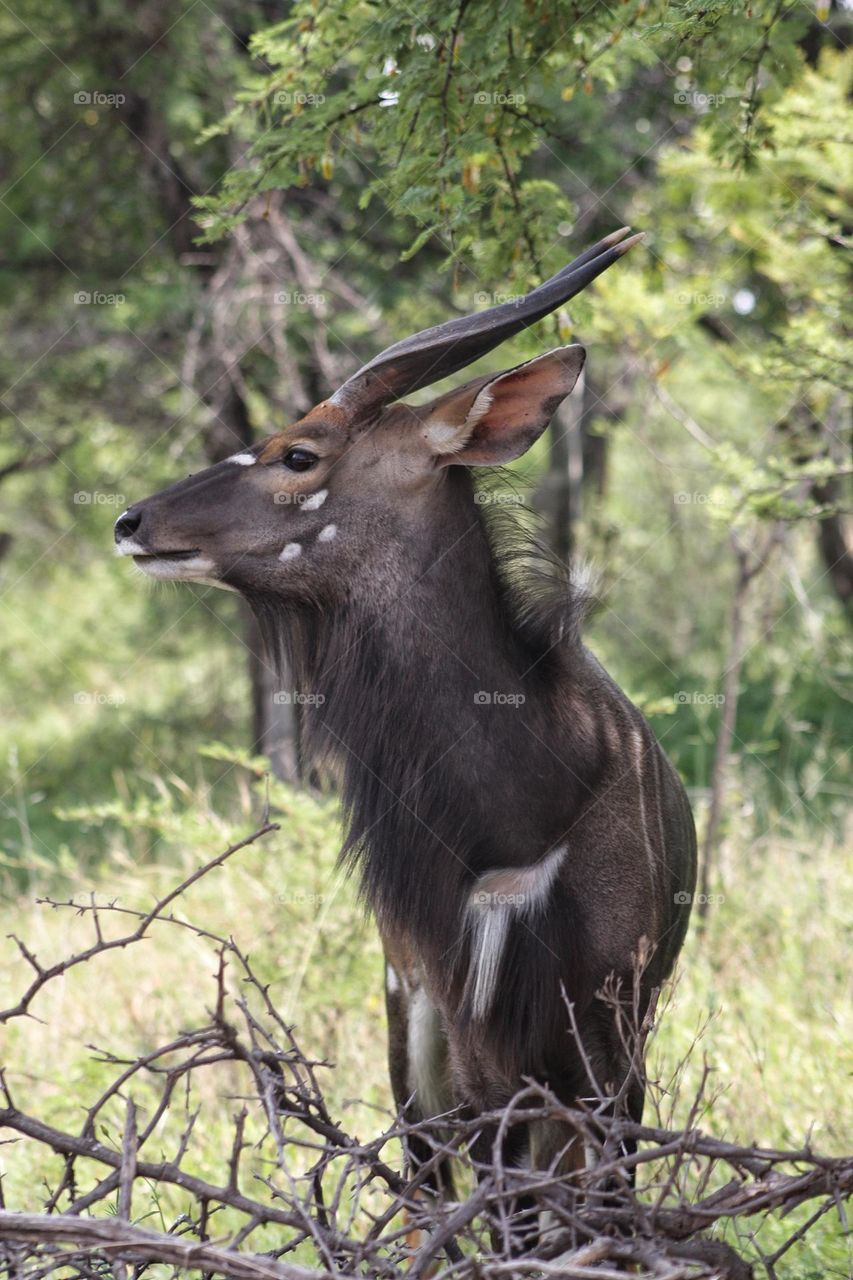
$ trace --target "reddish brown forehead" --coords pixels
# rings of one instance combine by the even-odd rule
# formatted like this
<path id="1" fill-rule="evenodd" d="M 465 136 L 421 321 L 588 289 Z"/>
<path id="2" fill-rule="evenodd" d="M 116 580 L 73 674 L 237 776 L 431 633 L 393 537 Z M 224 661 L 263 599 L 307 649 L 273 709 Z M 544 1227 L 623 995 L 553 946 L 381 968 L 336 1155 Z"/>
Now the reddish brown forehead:
<path id="1" fill-rule="evenodd" d="M 304 417 L 268 439 L 258 457 L 262 464 L 278 461 L 290 447 L 300 440 L 345 440 L 347 433 L 348 417 L 342 409 L 326 401 L 316 406 Z"/>

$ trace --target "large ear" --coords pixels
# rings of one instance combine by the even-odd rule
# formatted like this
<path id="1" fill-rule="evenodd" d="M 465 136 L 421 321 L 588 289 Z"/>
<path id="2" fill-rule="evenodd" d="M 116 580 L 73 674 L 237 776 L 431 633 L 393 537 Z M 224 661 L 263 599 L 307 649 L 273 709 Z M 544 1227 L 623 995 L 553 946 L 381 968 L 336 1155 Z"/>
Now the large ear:
<path id="1" fill-rule="evenodd" d="M 425 435 L 440 465 L 495 465 L 509 462 L 522 455 L 542 433 L 560 403 L 573 389 L 584 365 L 586 354 L 583 347 L 574 345 L 556 349 L 496 376 L 490 375 L 470 382 L 429 404 L 422 422 Z"/>

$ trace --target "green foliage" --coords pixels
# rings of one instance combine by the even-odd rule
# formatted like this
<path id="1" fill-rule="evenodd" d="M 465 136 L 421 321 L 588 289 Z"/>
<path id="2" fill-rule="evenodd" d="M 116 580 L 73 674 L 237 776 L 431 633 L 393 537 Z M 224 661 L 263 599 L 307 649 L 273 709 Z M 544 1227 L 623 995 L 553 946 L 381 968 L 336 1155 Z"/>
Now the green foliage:
<path id="1" fill-rule="evenodd" d="M 663 1022 L 653 1067 L 666 1086 L 710 1010 L 716 1011 L 701 1042 L 721 1089 L 702 1124 L 724 1136 L 798 1145 L 813 1123 L 818 1147 L 842 1149 L 846 1083 L 836 1065 L 845 1032 L 843 905 L 851 890 L 843 843 L 851 718 L 849 621 L 816 545 L 821 520 L 848 509 L 851 340 L 845 322 L 851 167 L 849 18 L 841 7 L 765 0 L 629 0 L 616 6 L 461 0 L 418 13 L 392 4 L 297 1 L 273 27 L 265 3 L 127 7 L 101 0 L 81 16 L 65 3 L 24 1 L 0 9 L 0 149 L 3 153 L 0 385 L 0 874 L 8 890 L 2 936 L 13 929 L 53 957 L 79 938 L 87 922 L 29 907 L 32 894 L 98 893 L 137 906 L 247 828 L 262 801 L 261 762 L 249 753 L 249 690 L 236 600 L 205 588 L 153 589 L 109 556 L 112 521 L 125 504 L 204 463 L 203 431 L 217 426 L 209 392 L 230 385 L 222 367 L 192 366 L 217 326 L 252 428 L 260 434 L 293 416 L 299 380 L 318 399 L 329 391 L 311 350 L 314 331 L 346 369 L 403 334 L 527 288 L 622 221 L 646 231 L 646 242 L 567 311 L 531 329 L 488 362 L 507 365 L 579 333 L 590 350 L 591 414 L 585 430 L 606 458 L 600 482 L 586 485 L 574 542 L 602 570 L 605 605 L 588 626 L 589 643 L 648 715 L 704 818 L 720 710 L 735 570 L 730 534 L 751 547 L 779 534 L 745 611 L 747 635 L 715 907 L 705 937 L 691 934 L 674 1008 Z M 344 1110 L 354 1095 L 387 1107 L 377 939 L 333 864 L 340 834 L 334 801 L 272 784 L 282 832 L 197 889 L 192 905 L 205 927 L 237 933 L 314 1053 L 340 1061 L 332 1100 Z M 130 1053 L 193 1020 L 212 995 L 213 950 L 190 938 L 128 957 L 128 969 L 77 975 L 7 1045 L 11 1087 L 28 1089 L 47 1119 L 73 1116 L 104 1082 L 104 1066 L 77 1047 L 93 1040 Z M 258 239 L 272 213 L 284 217 L 329 301 L 325 313 L 271 311 L 263 291 L 298 284 L 294 265 Z M 849 1260 L 838 1225 L 826 1218 L 783 1264 L 786 1275 L 817 1280 Z M 238 1079 L 204 1096 L 202 1170 L 218 1173 Z M 23 1143 L 9 1150 L 3 1189 L 10 1207 L 27 1207 L 46 1170 Z M 549 458 L 546 439 L 515 467 L 517 483 L 537 500 Z M 700 1062 L 693 1054 L 674 1111 L 683 1120 Z M 1 983 L 11 997 L 22 974 L 10 945 Z M 167 1226 L 183 1209 L 177 1201 L 147 1206 Z M 755 1222 L 761 1247 L 771 1252 L 777 1226 Z M 370 1133 L 377 1117 L 365 1106 L 358 1121 Z"/>
<path id="2" fill-rule="evenodd" d="M 201 203 L 216 229 L 227 228 L 256 192 L 322 180 L 334 194 L 336 168 L 360 175 L 362 207 L 407 220 L 414 229 L 410 254 L 435 237 L 453 262 L 493 270 L 521 256 L 535 265 L 556 241 L 560 225 L 573 219 L 565 187 L 585 188 L 571 161 L 603 123 L 612 126 L 610 97 L 646 92 L 658 97 L 657 114 L 669 118 L 669 133 L 712 98 L 716 108 L 710 133 L 716 157 L 733 150 L 748 161 L 764 108 L 774 103 L 801 65 L 796 43 L 808 22 L 806 6 L 717 2 L 683 5 L 632 0 L 616 7 L 590 6 L 579 14 L 562 6 L 516 2 L 494 7 L 464 1 L 418 18 L 407 10 L 364 3 L 317 6 L 306 0 L 293 5 L 287 20 L 256 35 L 251 49 L 267 73 L 252 76 L 229 123 L 249 133 L 252 163 L 228 174 L 220 192 Z M 620 173 L 642 160 L 650 141 L 626 131 L 604 138 L 604 153 L 614 144 Z M 663 95 L 688 112 L 661 111 Z M 579 171 L 597 177 L 601 160 Z"/>

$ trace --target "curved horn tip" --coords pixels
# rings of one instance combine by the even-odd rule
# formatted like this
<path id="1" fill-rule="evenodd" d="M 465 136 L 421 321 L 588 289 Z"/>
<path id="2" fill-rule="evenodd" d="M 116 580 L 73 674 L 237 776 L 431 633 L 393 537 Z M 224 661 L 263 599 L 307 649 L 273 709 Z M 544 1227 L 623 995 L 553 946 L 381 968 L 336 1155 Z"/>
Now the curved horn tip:
<path id="1" fill-rule="evenodd" d="M 628 226 L 623 226 L 603 238 L 600 243 L 602 249 L 611 247 L 619 243 L 632 229 Z"/>
<path id="2" fill-rule="evenodd" d="M 613 252 L 620 257 L 630 250 L 634 245 L 645 238 L 645 232 L 639 232 L 615 246 Z"/>

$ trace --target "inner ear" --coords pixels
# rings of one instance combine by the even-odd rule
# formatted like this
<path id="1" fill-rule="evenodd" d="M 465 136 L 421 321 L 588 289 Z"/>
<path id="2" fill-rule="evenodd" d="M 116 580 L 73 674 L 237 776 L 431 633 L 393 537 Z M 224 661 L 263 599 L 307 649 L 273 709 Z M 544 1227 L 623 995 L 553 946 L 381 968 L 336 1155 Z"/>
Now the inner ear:
<path id="1" fill-rule="evenodd" d="M 538 439 L 561 402 L 575 386 L 585 361 L 585 351 L 580 345 L 556 349 L 498 375 L 487 375 L 472 381 L 428 405 L 422 420 L 424 434 L 438 465 L 495 465 L 511 461 L 520 456 Z"/>

